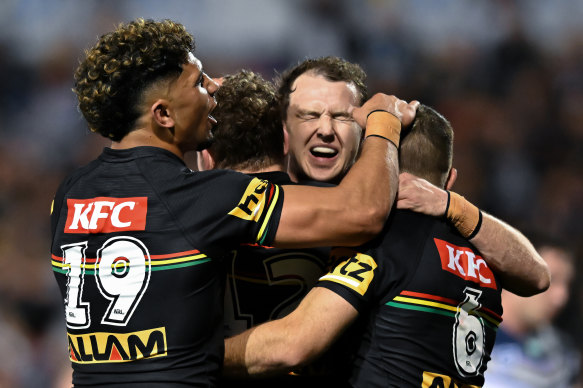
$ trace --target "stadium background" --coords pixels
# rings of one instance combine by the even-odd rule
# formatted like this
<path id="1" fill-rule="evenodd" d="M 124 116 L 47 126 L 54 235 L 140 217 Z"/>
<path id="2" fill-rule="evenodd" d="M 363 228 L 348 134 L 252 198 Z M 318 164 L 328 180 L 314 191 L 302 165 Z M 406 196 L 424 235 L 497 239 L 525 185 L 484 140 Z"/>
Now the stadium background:
<path id="1" fill-rule="evenodd" d="M 361 64 L 369 76 L 368 83 L 371 92 L 382 91 L 431 105 L 451 120 L 456 133 L 454 162 L 460 173 L 455 189 L 486 210 L 529 233 L 543 233 L 571 240 L 578 254 L 578 279 L 583 269 L 583 45 L 583 2 L 574 0 L 484 1 L 445 0 L 441 1 L 273 0 L 199 0 L 195 1 L 109 0 L 3 0 L 0 4 L 0 326 L 0 387 L 62 387 L 61 373 L 67 366 L 66 345 L 60 300 L 49 262 L 49 210 L 53 192 L 66 173 L 96 156 L 107 142 L 90 133 L 75 106 L 71 77 L 83 49 L 120 22 L 138 17 L 179 20 L 196 36 L 197 54 L 209 75 L 220 76 L 246 67 L 267 77 L 306 57 L 336 55 Z M 583 285 L 576 281 L 570 302 L 558 322 L 583 349 L 582 319 Z"/>

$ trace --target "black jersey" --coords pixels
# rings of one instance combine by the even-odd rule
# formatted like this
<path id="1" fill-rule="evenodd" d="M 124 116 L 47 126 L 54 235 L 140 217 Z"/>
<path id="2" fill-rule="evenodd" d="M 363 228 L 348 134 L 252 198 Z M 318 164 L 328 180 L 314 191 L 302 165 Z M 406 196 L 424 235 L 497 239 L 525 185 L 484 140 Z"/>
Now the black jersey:
<path id="1" fill-rule="evenodd" d="M 231 252 L 230 260 L 226 261 L 227 265 L 227 285 L 225 297 L 225 336 L 230 337 L 256 325 L 271 320 L 281 318 L 295 309 L 301 300 L 318 280 L 329 268 L 329 248 L 295 249 L 280 249 L 252 244 L 244 244 Z M 294 184 L 285 172 L 266 172 L 251 175 L 257 178 L 281 185 Z"/>
<path id="2" fill-rule="evenodd" d="M 333 271 L 323 276 L 317 285 L 328 288 L 343 297 L 359 311 L 360 318 L 350 332 L 352 338 L 358 343 L 353 362 L 350 383 L 357 387 L 458 387 L 483 386 L 484 372 L 492 350 L 502 313 L 500 284 L 477 250 L 444 220 L 398 209 L 390 217 L 382 233 L 358 252 L 336 249 L 332 252 L 340 261 Z"/>
<path id="3" fill-rule="evenodd" d="M 250 244 L 243 244 L 231 253 L 230 260 L 224 260 L 227 264 L 227 284 L 225 296 L 225 336 L 230 337 L 258 324 L 283 317 L 295 309 L 301 300 L 329 268 L 329 248 L 297 249 L 280 249 Z M 289 376 L 267 379 L 244 381 L 223 381 L 223 386 L 283 387 L 305 385 L 309 378 L 295 374 Z M 285 172 L 265 172 L 250 175 L 280 185 L 294 184 Z M 310 377 L 310 382 L 315 378 Z"/>
<path id="4" fill-rule="evenodd" d="M 135 386 L 212 386 L 216 384 L 223 357 L 223 315 L 224 265 L 218 258 L 242 243 L 270 244 L 275 236 L 283 201 L 283 192 L 278 185 L 231 171 L 192 172 L 178 157 L 162 149 L 151 146 L 123 150 L 105 149 L 100 157 L 65 180 L 57 192 L 52 213 L 52 267 L 64 299 L 70 358 L 74 369 L 73 380 L 74 385 Z"/>

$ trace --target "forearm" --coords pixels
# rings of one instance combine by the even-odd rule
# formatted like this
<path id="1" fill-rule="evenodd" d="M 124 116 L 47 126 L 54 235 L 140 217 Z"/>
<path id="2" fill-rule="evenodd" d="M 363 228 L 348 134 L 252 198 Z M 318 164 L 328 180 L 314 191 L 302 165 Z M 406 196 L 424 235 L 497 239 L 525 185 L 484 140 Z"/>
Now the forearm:
<path id="1" fill-rule="evenodd" d="M 486 262 L 498 275 L 506 289 L 521 296 L 527 296 L 542 292 L 547 289 L 550 283 L 550 274 L 546 264 L 527 238 L 516 229 L 488 214 L 482 212 L 480 217 L 479 210 L 462 197 L 452 192 L 450 193 L 433 185 L 425 180 L 404 172 L 400 178 L 397 208 L 407 209 L 429 215 L 441 217 L 446 216 L 464 237 L 468 238 L 480 252 Z"/>
<path id="2" fill-rule="evenodd" d="M 320 287 L 314 287 L 295 310 L 284 318 L 262 324 L 239 335 L 225 340 L 224 374 L 229 377 L 239 377 L 250 376 L 259 377 L 286 373 L 310 362 L 323 353 L 357 317 L 358 313 L 352 305 L 344 299 L 330 290 Z"/>
<path id="3" fill-rule="evenodd" d="M 344 190 L 347 212 L 362 205 L 364 209 L 369 209 L 370 216 L 366 217 L 371 222 L 375 222 L 382 228 L 396 197 L 398 185 L 398 149 L 393 143 L 376 137 L 368 137 L 363 144 L 363 155 L 342 181 L 338 188 Z M 378 163 L 380 159 L 384 163 Z"/>
<path id="4" fill-rule="evenodd" d="M 490 267 L 497 272 L 505 289 L 518 295 L 529 296 L 539 293 L 547 289 L 550 284 L 550 274 L 546 264 L 525 236 L 521 234 L 518 230 L 488 214 L 483 213 L 474 205 L 456 193 L 450 192 L 446 212 L 446 217 L 457 229 L 465 237 L 478 249 Z"/>
<path id="5" fill-rule="evenodd" d="M 395 114 L 384 111 L 374 111 L 367 116 L 364 142 L 362 146 L 362 155 L 339 185 L 337 190 L 343 190 L 346 194 L 347 209 L 355 209 L 360 203 L 366 209 L 370 209 L 372 218 L 368 218 L 370 223 L 377 223 L 382 228 L 395 199 L 398 186 L 398 148 L 400 140 L 401 123 Z"/>
<path id="6" fill-rule="evenodd" d="M 490 267 L 495 270 L 500 278 L 505 289 L 521 296 L 530 296 L 544 291 L 550 286 L 550 273 L 547 265 L 527 238 L 515 228 L 488 214 L 482 212 L 482 225 L 477 233 L 470 241 L 480 252 Z"/>
<path id="7" fill-rule="evenodd" d="M 249 335 L 257 328 L 251 328 L 238 335 L 225 339 L 224 346 L 225 344 L 225 351 L 223 363 L 223 376 L 230 378 L 240 378 L 249 376 L 249 375 L 245 361 L 245 353 L 249 337 Z"/>
<path id="8" fill-rule="evenodd" d="M 227 377 L 237 378 L 248 377 L 264 377 L 272 375 L 286 373 L 293 369 L 295 365 L 289 357 L 289 353 L 285 350 L 290 347 L 286 342 L 288 336 L 282 335 L 278 328 L 278 321 L 272 321 L 246 331 L 234 337 L 225 339 L 225 355 L 223 367 L 223 374 Z"/>

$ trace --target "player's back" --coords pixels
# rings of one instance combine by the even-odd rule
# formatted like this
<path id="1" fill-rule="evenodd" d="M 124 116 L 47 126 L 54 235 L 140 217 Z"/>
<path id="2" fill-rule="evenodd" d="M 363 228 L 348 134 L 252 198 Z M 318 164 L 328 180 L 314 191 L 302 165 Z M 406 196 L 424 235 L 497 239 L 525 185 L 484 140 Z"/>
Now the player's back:
<path id="1" fill-rule="evenodd" d="M 224 275 L 222 263 L 216 259 L 238 241 L 254 241 L 250 236 L 257 236 L 264 209 L 258 209 L 258 222 L 252 222 L 230 215 L 244 198 L 248 185 L 256 184 L 267 189 L 274 188 L 238 173 L 224 172 L 194 173 L 186 168 L 182 161 L 166 151 L 148 146 L 123 151 L 106 149 L 99 159 L 72 175 L 61 187 L 56 195 L 52 223 L 53 232 L 52 255 L 53 270 L 64 299 L 70 356 L 74 370 L 75 385 L 134 386 L 154 386 L 215 385 L 222 358 L 222 302 Z"/>
<path id="2" fill-rule="evenodd" d="M 226 262 L 227 268 L 227 282 L 225 296 L 225 336 L 229 337 L 238 334 L 247 329 L 264 322 L 280 318 L 293 311 L 322 274 L 328 269 L 330 248 L 294 249 L 281 249 L 250 244 L 243 244 L 231 252 Z M 223 386 L 241 387 L 245 386 L 262 387 L 274 386 L 283 387 L 309 384 L 314 378 L 295 375 L 268 379 L 244 381 L 223 381 Z M 294 184 L 285 172 L 275 172 L 258 173 L 249 175 L 282 185 Z"/>
<path id="3" fill-rule="evenodd" d="M 494 343 L 496 331 L 501 319 L 502 310 L 500 296 L 501 286 L 476 249 L 443 220 L 397 209 L 391 216 L 381 235 L 369 244 L 363 256 L 357 257 L 343 267 L 337 265 L 338 276 L 344 276 L 358 283 L 351 291 L 363 294 L 357 300 L 361 317 L 350 333 L 359 339 L 350 383 L 358 387 L 447 387 L 482 386 L 484 372 Z"/>

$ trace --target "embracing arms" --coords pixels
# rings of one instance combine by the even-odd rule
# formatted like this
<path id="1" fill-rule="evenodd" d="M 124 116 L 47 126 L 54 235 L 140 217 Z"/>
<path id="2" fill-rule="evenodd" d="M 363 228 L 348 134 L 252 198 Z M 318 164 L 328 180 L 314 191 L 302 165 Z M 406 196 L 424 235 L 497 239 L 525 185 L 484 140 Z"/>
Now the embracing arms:
<path id="1" fill-rule="evenodd" d="M 250 329 L 236 336 L 225 340 L 224 374 L 231 377 L 256 376 L 265 376 L 289 372 L 312 361 L 329 347 L 358 316 L 357 310 L 348 302 L 337 294 L 323 287 L 314 287 L 306 296 L 295 310 L 282 319 L 268 322 Z"/>
<path id="2" fill-rule="evenodd" d="M 550 273 L 547 265 L 531 243 L 521 232 L 504 222 L 482 211 L 481 225 L 475 234 L 470 238 L 470 242 L 478 249 L 490 267 L 497 272 L 505 289 L 520 296 L 530 296 L 544 291 L 550 286 Z M 407 209 L 434 216 L 445 216 L 448 203 L 448 193 L 425 180 L 408 173 L 402 173 L 399 177 L 399 191 L 397 197 L 397 208 Z"/>
<path id="3" fill-rule="evenodd" d="M 414 117 L 419 102 L 408 103 L 395 97 L 377 93 L 361 107 L 353 110 L 353 118 L 362 127 L 366 126 L 365 138 L 360 157 L 337 187 L 285 186 L 284 203 L 278 230 L 273 245 L 281 248 L 292 247 L 347 245 L 353 246 L 361 244 L 376 235 L 382 228 L 394 201 L 398 183 L 398 145 L 401 126 L 409 125 Z"/>

